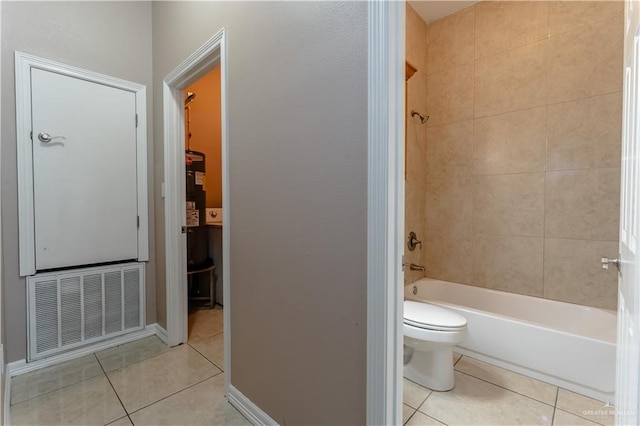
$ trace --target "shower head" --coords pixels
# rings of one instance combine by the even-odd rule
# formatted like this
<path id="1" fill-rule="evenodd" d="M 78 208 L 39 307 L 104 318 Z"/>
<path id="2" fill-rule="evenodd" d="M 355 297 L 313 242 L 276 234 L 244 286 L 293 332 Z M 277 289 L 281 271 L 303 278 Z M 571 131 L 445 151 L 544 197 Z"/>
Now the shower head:
<path id="1" fill-rule="evenodd" d="M 413 110 L 411 112 L 411 117 L 413 117 L 417 115 L 420 119 L 422 124 L 426 123 L 429 118 L 429 116 L 426 116 L 419 113 Z"/>
<path id="2" fill-rule="evenodd" d="M 185 106 L 191 102 L 193 101 L 196 96 L 197 95 L 193 92 L 187 92 L 187 97 L 185 100 Z"/>

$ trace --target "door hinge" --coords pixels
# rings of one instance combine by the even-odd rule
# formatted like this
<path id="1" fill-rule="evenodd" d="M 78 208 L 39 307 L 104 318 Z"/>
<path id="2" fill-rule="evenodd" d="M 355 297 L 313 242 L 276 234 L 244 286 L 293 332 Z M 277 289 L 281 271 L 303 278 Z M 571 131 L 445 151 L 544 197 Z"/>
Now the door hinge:
<path id="1" fill-rule="evenodd" d="M 33 142 L 33 131 L 31 131 L 30 134 L 30 138 Z"/>
<path id="2" fill-rule="evenodd" d="M 137 228 L 141 227 L 140 226 L 140 216 L 137 216 Z"/>
<path id="3" fill-rule="evenodd" d="M 135 117 L 135 126 L 138 127 L 138 114 L 136 114 Z"/>
<path id="4" fill-rule="evenodd" d="M 181 232 L 182 234 L 186 234 L 187 232 L 187 228 L 186 226 L 182 226 L 181 228 Z"/>

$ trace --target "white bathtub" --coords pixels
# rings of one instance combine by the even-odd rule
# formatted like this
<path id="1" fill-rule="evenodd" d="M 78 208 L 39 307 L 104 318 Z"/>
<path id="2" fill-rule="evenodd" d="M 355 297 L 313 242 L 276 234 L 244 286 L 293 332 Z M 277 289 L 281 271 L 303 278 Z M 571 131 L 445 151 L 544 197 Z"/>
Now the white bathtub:
<path id="1" fill-rule="evenodd" d="M 603 401 L 614 402 L 616 345 L 616 312 L 612 311 L 442 281 L 425 278 L 405 286 L 405 299 L 429 301 L 456 311 L 468 320 L 469 337 L 454 350 L 463 354 L 576 392 Z"/>

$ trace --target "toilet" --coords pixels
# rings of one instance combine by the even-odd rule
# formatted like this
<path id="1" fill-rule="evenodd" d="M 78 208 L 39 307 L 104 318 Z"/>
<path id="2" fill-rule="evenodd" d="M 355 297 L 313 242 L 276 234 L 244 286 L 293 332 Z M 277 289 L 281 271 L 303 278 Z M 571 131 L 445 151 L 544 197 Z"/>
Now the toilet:
<path id="1" fill-rule="evenodd" d="M 403 326 L 405 358 L 403 373 L 404 377 L 432 390 L 441 391 L 446 391 L 454 388 L 453 347 L 462 342 L 467 336 L 467 320 L 462 316 L 452 311 L 430 303 L 405 300 L 404 305 L 404 315 Z"/>

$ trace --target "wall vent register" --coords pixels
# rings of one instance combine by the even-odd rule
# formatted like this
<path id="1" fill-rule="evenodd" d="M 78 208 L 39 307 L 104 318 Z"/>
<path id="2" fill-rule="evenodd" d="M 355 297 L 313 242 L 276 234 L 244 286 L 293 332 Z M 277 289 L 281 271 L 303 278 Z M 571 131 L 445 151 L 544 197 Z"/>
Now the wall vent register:
<path id="1" fill-rule="evenodd" d="M 102 340 L 141 329 L 145 327 L 144 298 L 144 265 L 140 263 L 130 263 L 119 265 L 40 274 L 27 278 L 29 324 L 28 360 L 32 361 Z"/>

